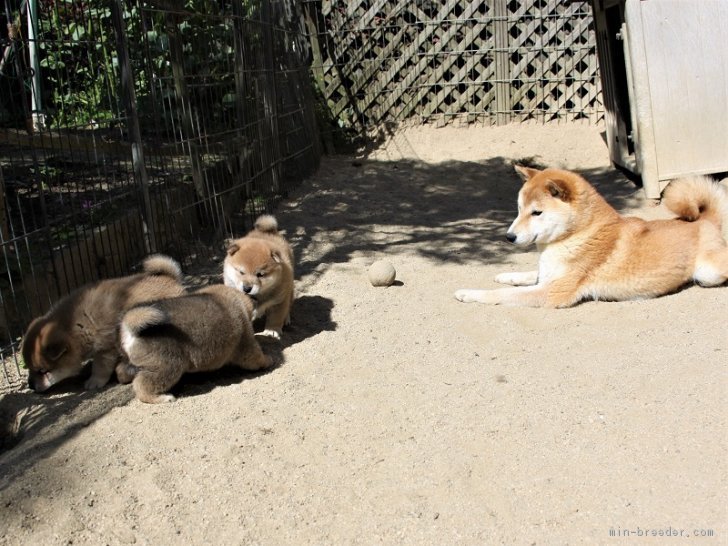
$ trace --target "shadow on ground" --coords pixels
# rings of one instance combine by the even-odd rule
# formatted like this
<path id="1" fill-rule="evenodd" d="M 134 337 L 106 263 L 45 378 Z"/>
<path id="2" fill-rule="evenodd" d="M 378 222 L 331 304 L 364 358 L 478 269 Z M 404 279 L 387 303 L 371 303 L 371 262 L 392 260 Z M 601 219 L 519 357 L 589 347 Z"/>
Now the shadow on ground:
<path id="1" fill-rule="evenodd" d="M 295 322 L 284 334 L 281 346 L 265 349 L 276 353 L 282 366 L 282 349 L 322 332 L 337 329 L 331 317 L 335 302 L 305 291 L 323 271 L 338 263 L 345 263 L 354 257 L 382 253 L 420 255 L 436 263 L 505 263 L 514 249 L 505 242 L 504 235 L 516 212 L 516 198 L 521 182 L 510 159 L 498 157 L 481 162 L 450 161 L 435 165 L 413 160 L 388 161 L 362 160 L 345 157 L 325 158 L 319 173 L 305 183 L 282 207 L 279 220 L 297 254 L 297 276 L 305 292 L 297 298 L 292 313 Z M 21 422 L 20 444 L 0 454 L 0 490 L 22 475 L 27 468 L 46 457 L 78 432 L 116 407 L 127 404 L 134 396 L 131 387 L 113 385 L 99 392 L 85 392 L 79 378 L 53 394 L 41 395 L 27 391 L 6 394 L 0 401 L 0 414 L 25 413 Z M 618 210 L 637 203 L 636 187 L 614 169 L 595 169 L 582 172 Z M 250 374 L 231 369 L 195 378 L 189 375 L 174 392 L 181 396 L 203 394 L 218 386 L 240 382 L 260 374 Z M 199 276 L 198 285 L 219 281 L 221 265 L 218 259 L 194 274 Z"/>
<path id="2" fill-rule="evenodd" d="M 101 391 L 87 391 L 82 387 L 87 374 L 58 383 L 47 395 L 28 390 L 8 393 L 0 399 L 0 414 L 4 419 L 11 420 L 20 413 L 20 429 L 16 438 L 5 437 L 0 452 L 4 446 L 6 452 L 0 455 L 0 490 L 19 476 L 30 466 L 48 456 L 65 442 L 94 421 L 102 417 L 114 408 L 127 404 L 135 397 L 130 385 L 119 385 L 113 381 Z M 283 349 L 321 332 L 335 330 L 336 325 L 332 320 L 333 300 L 313 295 L 303 295 L 296 299 L 292 310 L 293 324 L 284 330 L 281 342 L 262 342 L 263 350 L 273 358 L 276 365 L 273 369 L 257 372 L 246 372 L 234 366 L 227 366 L 220 370 L 196 374 L 186 374 L 171 392 L 178 397 L 198 396 L 210 392 L 218 387 L 236 384 L 273 372 L 278 367 L 285 365 Z M 258 330 L 262 329 L 262 324 L 256 324 Z M 15 448 L 15 443 L 24 444 Z"/>
<path id="3" fill-rule="evenodd" d="M 522 182 L 513 169 L 514 160 L 498 157 L 481 162 L 449 161 L 435 165 L 413 160 L 389 161 L 357 160 L 347 157 L 326 158 L 319 173 L 304 185 L 298 196 L 291 199 L 281 223 L 297 253 L 299 277 L 316 276 L 334 264 L 347 262 L 356 255 L 414 253 L 436 262 L 457 263 L 503 263 L 514 250 L 505 240 L 505 234 L 517 211 L 516 198 Z M 580 171 L 618 210 L 635 204 L 637 187 L 616 170 L 610 168 Z"/>

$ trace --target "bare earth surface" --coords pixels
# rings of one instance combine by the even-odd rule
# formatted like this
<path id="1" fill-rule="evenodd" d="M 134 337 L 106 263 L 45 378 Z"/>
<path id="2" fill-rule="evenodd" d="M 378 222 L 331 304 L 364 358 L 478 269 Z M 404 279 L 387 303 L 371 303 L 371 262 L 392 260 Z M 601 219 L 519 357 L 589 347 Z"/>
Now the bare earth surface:
<path id="1" fill-rule="evenodd" d="M 83 392 L 80 379 L 44 397 L 27 391 L 5 394 L 3 405 L 24 410 L 21 443 L 0 455 L 0 544 L 259 544 L 264 545 L 385 544 L 389 545 L 504 544 L 728 544 L 726 391 L 728 288 L 690 288 L 661 299 L 623 303 L 589 302 L 567 310 L 520 309 L 457 303 L 452 294 L 458 288 L 497 287 L 492 278 L 500 271 L 532 268 L 537 260 L 535 249 L 521 251 L 505 243 L 504 234 L 515 213 L 519 182 L 510 164 L 524 158 L 581 171 L 620 210 L 655 216 L 660 210 L 643 205 L 641 191 L 610 166 L 600 127 L 566 124 L 453 129 L 420 128 L 403 131 L 367 158 L 333 157 L 275 213 L 295 248 L 299 265 L 293 324 L 279 345 L 265 345 L 284 362 L 269 373 L 253 375 L 231 371 L 187 378 L 175 391 L 177 402 L 155 407 L 134 400 L 130 386 L 112 385 L 97 393 Z M 397 269 L 397 286 L 374 289 L 367 281 L 366 268 L 379 257 L 389 259 Z M 210 262 L 206 277 L 217 283 L 222 264 Z M 610 532 L 648 533 L 645 538 L 610 537 Z M 652 532 L 684 533 L 690 537 L 652 536 Z"/>

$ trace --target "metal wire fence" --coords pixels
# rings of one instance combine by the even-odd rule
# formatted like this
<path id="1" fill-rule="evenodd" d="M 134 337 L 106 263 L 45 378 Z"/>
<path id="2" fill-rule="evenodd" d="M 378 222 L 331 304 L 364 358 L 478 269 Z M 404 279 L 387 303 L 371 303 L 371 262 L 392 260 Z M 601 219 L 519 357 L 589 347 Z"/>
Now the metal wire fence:
<path id="1" fill-rule="evenodd" d="M 293 0 L 188 0 L 183 3 L 170 0 L 5 0 L 6 36 L 0 42 L 0 179 L 2 194 L 0 212 L 0 387 L 13 387 L 23 379 L 18 350 L 21 335 L 29 321 L 74 288 L 95 279 L 126 274 L 149 252 L 166 252 L 188 265 L 220 251 L 224 237 L 240 236 L 259 212 L 267 211 L 297 183 L 317 168 L 319 156 L 314 100 L 308 69 L 309 50 L 298 3 Z"/>
<path id="2" fill-rule="evenodd" d="M 18 352 L 20 338 L 28 322 L 74 288 L 95 279 L 126 274 L 149 252 L 166 252 L 187 265 L 204 261 L 221 250 L 223 238 L 245 233 L 255 215 L 267 210 L 318 165 L 320 139 L 330 152 L 359 139 L 367 143 L 402 121 L 503 123 L 528 120 L 584 119 L 594 123 L 603 117 L 591 14 L 586 0 L 302 0 L 3 0 L 6 35 L 0 39 L 0 355 L 0 390 L 19 384 L 23 374 Z"/>

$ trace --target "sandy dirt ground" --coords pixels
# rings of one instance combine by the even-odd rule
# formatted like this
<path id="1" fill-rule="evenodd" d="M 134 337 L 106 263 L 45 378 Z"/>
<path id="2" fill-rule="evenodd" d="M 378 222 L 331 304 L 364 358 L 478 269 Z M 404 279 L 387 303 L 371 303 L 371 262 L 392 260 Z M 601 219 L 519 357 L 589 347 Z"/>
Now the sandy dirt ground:
<path id="1" fill-rule="evenodd" d="M 728 544 L 726 385 L 728 290 L 693 287 L 660 299 L 622 303 L 590 302 L 565 310 L 509 308 L 458 303 L 452 296 L 457 288 L 498 287 L 491 279 L 500 271 L 532 268 L 536 249 L 518 250 L 505 242 L 504 234 L 515 213 L 519 182 L 511 163 L 526 159 L 577 170 L 594 182 L 616 208 L 656 217 L 660 209 L 647 207 L 638 188 L 610 165 L 601 127 L 563 124 L 452 129 L 417 128 L 399 132 L 368 157 L 326 157 L 317 173 L 275 212 L 295 248 L 298 261 L 297 297 L 292 324 L 279 345 L 266 345 L 283 363 L 265 374 L 243 374 L 233 370 L 188 377 L 175 389 L 176 403 L 154 407 L 136 401 L 129 386 L 112 385 L 100 392 L 85 392 L 73 381 L 45 396 L 26 391 L 5 394 L 3 405 L 24 410 L 21 443 L 0 455 L 0 545 L 43 544 L 477 545 L 498 544 Z M 383 257 L 397 268 L 396 286 L 375 289 L 367 283 L 366 268 Z M 200 278 L 217 283 L 222 264 L 211 261 Z"/>

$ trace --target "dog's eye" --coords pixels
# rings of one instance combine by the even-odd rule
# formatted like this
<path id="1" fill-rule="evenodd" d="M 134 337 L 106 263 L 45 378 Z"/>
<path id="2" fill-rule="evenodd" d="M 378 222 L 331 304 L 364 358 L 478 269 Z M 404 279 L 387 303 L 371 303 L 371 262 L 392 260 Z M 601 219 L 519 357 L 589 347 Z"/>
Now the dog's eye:
<path id="1" fill-rule="evenodd" d="M 531 214 L 533 215 L 531 216 L 540 216 L 542 213 L 542 211 L 538 210 L 533 210 Z"/>
<path id="2" fill-rule="evenodd" d="M 259 271 L 256 273 L 256 277 L 261 278 L 265 276 L 265 273 L 261 271 Z"/>

